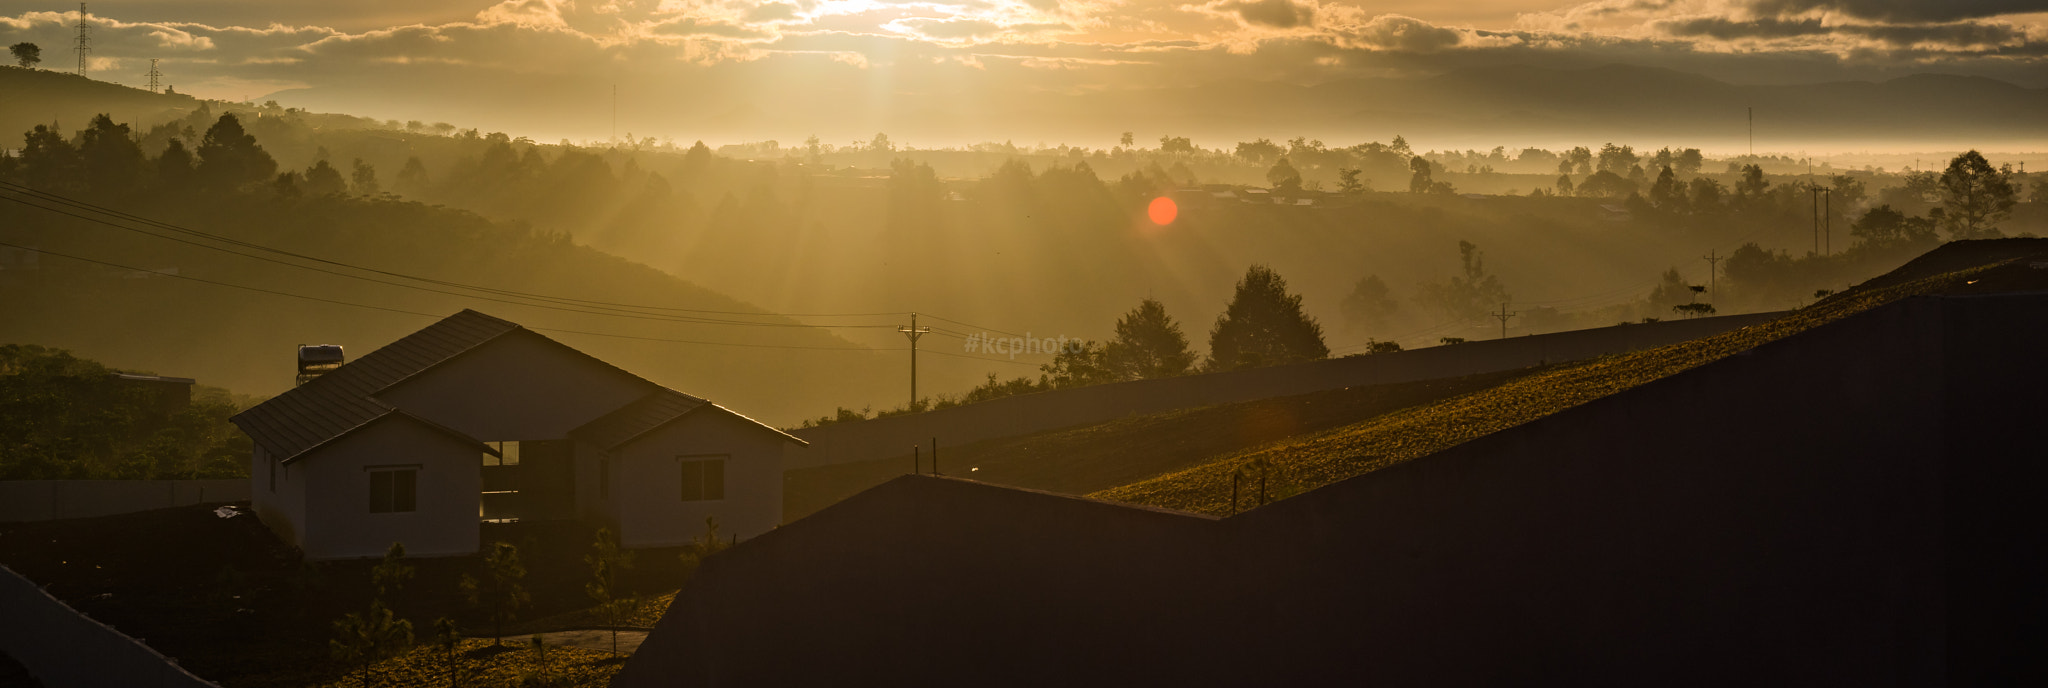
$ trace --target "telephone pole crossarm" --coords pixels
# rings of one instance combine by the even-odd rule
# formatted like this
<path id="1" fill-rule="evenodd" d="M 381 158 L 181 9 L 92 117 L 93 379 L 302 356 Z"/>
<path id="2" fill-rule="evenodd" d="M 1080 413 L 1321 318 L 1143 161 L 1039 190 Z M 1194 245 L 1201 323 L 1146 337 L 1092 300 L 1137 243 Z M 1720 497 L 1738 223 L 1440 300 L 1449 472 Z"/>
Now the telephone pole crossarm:
<path id="1" fill-rule="evenodd" d="M 1507 303 L 1503 303 L 1500 308 L 1499 312 L 1488 314 L 1495 317 L 1501 321 L 1502 332 L 1501 336 L 1502 340 L 1506 338 L 1507 323 L 1508 319 L 1518 314 L 1518 312 L 1511 312 L 1506 310 Z"/>

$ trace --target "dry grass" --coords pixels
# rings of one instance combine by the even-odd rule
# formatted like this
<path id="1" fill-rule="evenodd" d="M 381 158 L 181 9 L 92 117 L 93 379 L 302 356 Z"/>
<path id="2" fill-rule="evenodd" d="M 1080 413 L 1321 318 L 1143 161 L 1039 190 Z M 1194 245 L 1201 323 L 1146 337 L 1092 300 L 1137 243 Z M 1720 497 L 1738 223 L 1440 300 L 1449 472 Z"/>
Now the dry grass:
<path id="1" fill-rule="evenodd" d="M 1962 291 L 1964 286 L 2000 267 L 2026 270 L 2012 261 L 1931 276 L 1879 288 L 1850 290 L 1775 321 L 1715 336 L 1654 349 L 1562 366 L 1487 389 L 1408 409 L 1331 430 L 1294 437 L 1218 457 L 1192 468 L 1088 495 L 1099 499 L 1223 515 L 1229 512 L 1232 473 L 1261 458 L 1271 463 L 1269 494 L 1282 498 L 1417 458 L 1705 364 L 1861 312 L 1916 295 Z"/>
<path id="2" fill-rule="evenodd" d="M 491 640 L 466 640 L 461 643 L 451 663 L 449 655 L 437 647 L 418 646 L 403 654 L 371 666 L 368 670 L 321 683 L 305 683 L 326 688 L 353 688 L 364 685 L 397 688 L 424 688 L 457 685 L 473 688 L 532 686 L 599 688 L 606 686 L 623 665 L 623 657 L 614 657 L 609 652 L 571 647 L 547 647 L 545 668 L 527 639 L 507 639 L 505 647 L 495 647 Z M 451 670 L 460 674 L 460 682 L 452 682 Z"/>

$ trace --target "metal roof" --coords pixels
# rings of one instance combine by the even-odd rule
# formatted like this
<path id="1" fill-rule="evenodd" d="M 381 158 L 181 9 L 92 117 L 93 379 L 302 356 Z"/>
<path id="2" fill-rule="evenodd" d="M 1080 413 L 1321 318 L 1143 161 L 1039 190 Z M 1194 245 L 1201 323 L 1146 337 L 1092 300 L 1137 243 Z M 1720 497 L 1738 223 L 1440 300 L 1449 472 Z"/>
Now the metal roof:
<path id="1" fill-rule="evenodd" d="M 397 409 L 372 397 L 394 382 L 411 376 L 502 335 L 523 329 L 514 323 L 466 309 L 234 416 L 231 420 L 275 458 L 288 461 Z"/>
<path id="2" fill-rule="evenodd" d="M 511 322 L 466 309 L 234 416 L 231 420 L 276 459 L 289 462 L 390 414 L 400 414 L 473 443 L 478 440 L 375 399 L 375 394 L 505 335 L 521 331 L 653 386 L 652 393 L 600 417 L 570 433 L 609 451 L 706 405 L 803 445 L 805 441 L 705 400 L 662 387 Z"/>

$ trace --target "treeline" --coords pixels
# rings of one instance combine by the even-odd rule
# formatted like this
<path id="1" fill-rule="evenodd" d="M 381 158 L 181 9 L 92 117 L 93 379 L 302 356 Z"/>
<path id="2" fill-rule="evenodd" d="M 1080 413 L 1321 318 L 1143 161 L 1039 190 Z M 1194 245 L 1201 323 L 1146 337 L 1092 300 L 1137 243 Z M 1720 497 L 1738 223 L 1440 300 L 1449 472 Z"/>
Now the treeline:
<path id="1" fill-rule="evenodd" d="M 189 403 L 180 403 L 182 393 L 161 383 L 140 383 L 116 377 L 117 371 L 94 361 L 78 358 L 66 351 L 33 345 L 0 344 L 0 419 L 0 480 L 158 479 L 234 478 L 247 476 L 250 441 L 227 420 L 240 409 L 225 389 L 201 386 L 192 389 Z"/>
<path id="2" fill-rule="evenodd" d="M 1041 374 L 1002 380 L 990 372 L 986 381 L 963 394 L 921 398 L 906 406 L 873 414 L 878 417 L 921 412 L 1030 393 L 1127 381 L 1176 377 L 1187 374 L 1239 370 L 1319 360 L 1331 355 L 1320 324 L 1302 310 L 1302 296 L 1290 291 L 1284 278 L 1266 265 L 1253 265 L 1236 284 L 1233 297 L 1208 331 L 1208 356 L 1198 359 L 1180 325 L 1157 299 L 1146 298 L 1115 322 L 1113 338 L 1103 341 L 1034 340 L 1024 337 L 1002 337 L 981 333 L 970 341 L 970 352 L 977 349 L 996 354 L 1052 349 L 1054 360 L 1041 366 Z M 869 418 L 870 409 L 855 411 L 840 406 L 833 415 L 804 420 L 802 428 Z"/>

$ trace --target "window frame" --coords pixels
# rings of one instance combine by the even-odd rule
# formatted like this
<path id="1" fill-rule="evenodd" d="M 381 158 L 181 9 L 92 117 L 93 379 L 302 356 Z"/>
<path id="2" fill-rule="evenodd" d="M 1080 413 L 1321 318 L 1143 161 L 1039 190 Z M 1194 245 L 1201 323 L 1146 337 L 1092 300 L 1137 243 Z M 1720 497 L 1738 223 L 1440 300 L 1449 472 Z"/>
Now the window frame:
<path id="1" fill-rule="evenodd" d="M 724 502 L 727 496 L 726 482 L 727 466 L 732 456 L 728 453 L 716 453 L 714 454 L 684 454 L 676 456 L 679 470 L 679 480 L 678 491 L 679 501 L 687 503 L 700 502 Z M 705 487 L 710 484 L 706 479 L 707 474 L 703 469 L 712 464 L 717 464 L 715 497 Z M 696 470 L 697 498 L 692 498 L 688 490 L 690 484 L 688 476 L 693 466 Z"/>
<path id="2" fill-rule="evenodd" d="M 417 513 L 419 509 L 418 478 L 423 466 L 419 464 L 401 464 L 397 465 L 378 465 L 366 466 L 362 469 L 368 474 L 368 514 L 404 514 Z M 391 476 L 388 496 L 389 503 L 380 510 L 378 481 L 380 476 Z M 403 474 L 407 477 L 402 483 L 397 480 L 397 474 Z M 401 495 L 407 499 L 401 500 Z"/>

